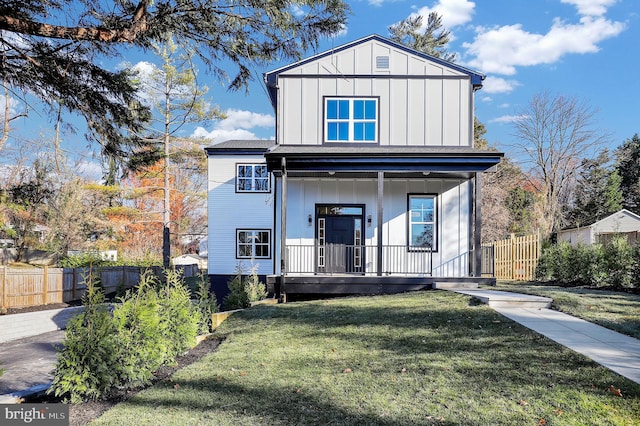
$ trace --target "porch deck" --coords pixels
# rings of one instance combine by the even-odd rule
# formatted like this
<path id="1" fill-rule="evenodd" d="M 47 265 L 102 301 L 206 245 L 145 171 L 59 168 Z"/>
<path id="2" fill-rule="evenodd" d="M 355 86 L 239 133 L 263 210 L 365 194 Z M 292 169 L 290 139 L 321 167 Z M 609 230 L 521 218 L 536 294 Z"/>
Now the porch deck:
<path id="1" fill-rule="evenodd" d="M 339 274 L 332 275 L 286 275 L 283 280 L 282 276 L 271 275 L 267 277 L 267 285 L 269 293 L 279 296 L 285 294 L 324 294 L 341 295 L 390 294 L 429 289 L 458 287 L 463 288 L 473 288 L 479 285 L 495 285 L 495 278 L 477 277 L 442 277 L 420 276 L 382 276 Z"/>

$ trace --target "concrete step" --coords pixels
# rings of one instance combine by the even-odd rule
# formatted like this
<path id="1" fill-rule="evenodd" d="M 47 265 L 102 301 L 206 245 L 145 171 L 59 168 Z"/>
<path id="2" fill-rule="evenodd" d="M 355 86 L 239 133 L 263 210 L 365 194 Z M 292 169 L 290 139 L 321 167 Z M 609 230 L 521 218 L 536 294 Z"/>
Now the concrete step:
<path id="1" fill-rule="evenodd" d="M 436 281 L 433 286 L 436 289 L 449 290 L 454 291 L 458 289 L 464 290 L 465 289 L 478 289 L 478 283 L 474 282 L 453 282 L 455 281 L 447 282 L 438 282 Z"/>
<path id="2" fill-rule="evenodd" d="M 502 291 L 490 290 L 471 290 L 453 289 L 457 293 L 469 295 L 492 307 L 507 308 L 535 308 L 540 309 L 549 308 L 553 300 L 550 298 Z"/>

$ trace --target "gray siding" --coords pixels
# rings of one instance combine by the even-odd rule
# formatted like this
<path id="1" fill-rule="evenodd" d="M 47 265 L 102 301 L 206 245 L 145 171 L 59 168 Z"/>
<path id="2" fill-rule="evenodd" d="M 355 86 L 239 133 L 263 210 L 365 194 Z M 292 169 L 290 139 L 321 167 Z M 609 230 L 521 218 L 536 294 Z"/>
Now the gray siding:
<path id="1" fill-rule="evenodd" d="M 323 96 L 374 96 L 380 99 L 380 145 L 453 146 L 470 146 L 472 142 L 472 115 L 473 91 L 469 78 L 462 73 L 425 59 L 371 40 L 371 41 L 307 63 L 281 73 L 278 82 L 278 132 L 280 144 L 323 144 Z M 379 70 L 375 68 L 377 56 L 389 56 L 389 70 Z"/>

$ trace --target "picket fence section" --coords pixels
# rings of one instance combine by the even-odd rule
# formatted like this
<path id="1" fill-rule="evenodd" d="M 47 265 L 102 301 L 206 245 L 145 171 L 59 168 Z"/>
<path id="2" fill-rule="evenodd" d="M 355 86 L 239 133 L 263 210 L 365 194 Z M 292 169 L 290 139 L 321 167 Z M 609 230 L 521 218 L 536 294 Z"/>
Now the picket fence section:
<path id="1" fill-rule="evenodd" d="M 482 247 L 489 253 L 491 253 L 483 263 L 483 268 L 488 268 L 492 267 L 493 276 L 497 279 L 516 280 L 534 280 L 541 248 L 541 241 L 539 235 L 514 236 L 513 234 L 507 239 L 496 241 Z M 489 259 L 493 256 L 493 262 Z"/>
<path id="2" fill-rule="evenodd" d="M 54 268 L 46 267 L 40 268 L 18 268 L 2 267 L 0 273 L 0 305 L 1 309 L 19 308 L 58 303 L 63 303 L 80 300 L 86 291 L 86 280 L 90 272 L 90 268 Z M 138 284 L 141 273 L 147 268 L 128 266 L 99 268 L 100 280 L 106 294 L 114 292 L 121 288 L 130 288 Z M 181 265 L 175 267 L 182 272 L 184 277 L 196 276 L 199 272 L 197 265 Z M 162 268 L 152 267 L 152 271 L 157 276 L 162 277 Z"/>

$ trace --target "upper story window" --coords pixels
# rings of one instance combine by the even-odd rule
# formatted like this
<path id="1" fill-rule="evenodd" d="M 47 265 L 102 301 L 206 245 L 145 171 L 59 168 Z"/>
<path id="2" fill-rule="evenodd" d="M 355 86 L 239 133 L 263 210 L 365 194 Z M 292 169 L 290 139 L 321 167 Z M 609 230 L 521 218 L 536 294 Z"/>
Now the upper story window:
<path id="1" fill-rule="evenodd" d="M 325 100 L 325 121 L 324 126 L 325 142 L 353 142 L 374 143 L 378 142 L 378 98 L 331 98 L 327 97 Z"/>
<path id="2" fill-rule="evenodd" d="M 409 250 L 424 250 L 437 251 L 436 234 L 436 198 L 432 195 L 409 195 Z"/>
<path id="3" fill-rule="evenodd" d="M 270 192 L 270 178 L 266 164 L 237 164 L 236 183 L 236 192 Z"/>

